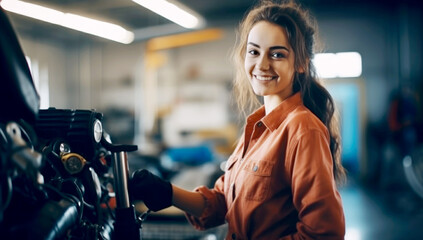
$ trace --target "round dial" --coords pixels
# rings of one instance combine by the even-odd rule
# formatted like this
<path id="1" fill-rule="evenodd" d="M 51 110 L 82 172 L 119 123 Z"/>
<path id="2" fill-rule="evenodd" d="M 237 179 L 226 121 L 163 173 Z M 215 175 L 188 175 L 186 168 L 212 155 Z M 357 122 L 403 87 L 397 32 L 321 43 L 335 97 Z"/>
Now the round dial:
<path id="1" fill-rule="evenodd" d="M 95 139 L 96 143 L 99 143 L 101 140 L 103 131 L 101 122 L 97 119 L 95 119 L 93 126 L 94 141 Z"/>
<path id="2" fill-rule="evenodd" d="M 66 170 L 71 174 L 76 174 L 82 171 L 87 162 L 81 155 L 74 153 L 67 153 L 69 154 L 65 154 L 61 157 L 62 163 L 63 163 Z"/>

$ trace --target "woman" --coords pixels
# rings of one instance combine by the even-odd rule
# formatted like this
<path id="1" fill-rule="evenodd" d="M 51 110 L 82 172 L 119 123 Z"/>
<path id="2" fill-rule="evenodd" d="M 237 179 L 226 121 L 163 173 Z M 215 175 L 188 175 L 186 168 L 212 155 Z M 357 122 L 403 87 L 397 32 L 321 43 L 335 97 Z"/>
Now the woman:
<path id="1" fill-rule="evenodd" d="M 233 154 L 229 158 L 225 174 L 217 180 L 212 190 L 202 186 L 192 192 L 181 189 L 153 175 L 145 170 L 137 171 L 132 178 L 130 193 L 136 199 L 142 199 L 149 208 L 154 211 L 173 205 L 185 211 L 189 222 L 199 229 L 206 229 L 228 222 L 227 239 L 344 239 L 345 223 L 341 199 L 337 190 L 336 181 L 341 181 L 346 177 L 339 158 L 339 138 L 334 116 L 334 104 L 330 95 L 318 82 L 315 76 L 311 60 L 313 52 L 313 37 L 314 31 L 305 12 L 293 3 L 281 4 L 263 2 L 250 11 L 240 26 L 239 44 L 235 51 L 237 70 L 235 84 L 241 109 L 258 102 L 256 96 L 262 96 L 264 104 L 247 117 L 244 133 Z"/>

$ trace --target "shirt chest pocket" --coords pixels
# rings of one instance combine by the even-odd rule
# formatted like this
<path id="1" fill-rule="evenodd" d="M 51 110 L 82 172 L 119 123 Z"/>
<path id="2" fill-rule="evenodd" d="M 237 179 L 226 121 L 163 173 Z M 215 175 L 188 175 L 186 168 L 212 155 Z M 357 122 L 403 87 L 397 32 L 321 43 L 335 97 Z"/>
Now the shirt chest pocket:
<path id="1" fill-rule="evenodd" d="M 240 192 L 247 200 L 261 201 L 269 197 L 270 193 L 272 171 L 274 167 L 274 163 L 266 161 L 260 160 L 262 161 L 251 161 L 244 165 L 242 172 L 243 179 L 242 186 L 242 191 L 240 188 Z"/>

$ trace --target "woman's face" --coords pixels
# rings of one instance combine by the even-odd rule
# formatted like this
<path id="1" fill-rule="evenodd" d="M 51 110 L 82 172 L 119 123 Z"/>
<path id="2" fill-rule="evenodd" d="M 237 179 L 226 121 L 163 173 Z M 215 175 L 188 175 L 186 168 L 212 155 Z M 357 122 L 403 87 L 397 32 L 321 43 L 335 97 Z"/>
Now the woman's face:
<path id="1" fill-rule="evenodd" d="M 293 82 L 295 70 L 294 65 L 294 52 L 289 43 L 286 31 L 285 29 L 277 25 L 264 21 L 262 21 L 255 24 L 248 34 L 247 45 L 244 67 L 253 89 L 256 94 L 261 96 L 276 98 L 281 101 L 292 95 L 293 89 Z"/>

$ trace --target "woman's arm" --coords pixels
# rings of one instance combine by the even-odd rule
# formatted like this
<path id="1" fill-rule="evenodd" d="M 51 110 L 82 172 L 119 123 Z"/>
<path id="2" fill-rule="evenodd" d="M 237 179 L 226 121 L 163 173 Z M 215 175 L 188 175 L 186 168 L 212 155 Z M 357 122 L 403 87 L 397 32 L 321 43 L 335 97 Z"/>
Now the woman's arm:
<path id="1" fill-rule="evenodd" d="M 203 197 L 201 193 L 197 192 L 188 191 L 178 187 L 172 184 L 173 195 L 172 198 L 172 202 L 174 206 L 196 217 L 200 217 L 202 213 L 206 206 L 204 197 Z"/>
<path id="2" fill-rule="evenodd" d="M 299 138 L 294 148 L 290 150 L 291 168 L 291 174 L 293 202 L 298 212 L 299 221 L 297 225 L 298 232 L 286 239 L 320 238 L 337 240 L 344 239 L 345 231 L 345 221 L 342 204 L 341 197 L 337 189 L 333 174 L 333 166 L 328 137 L 320 131 L 310 130 Z"/>

